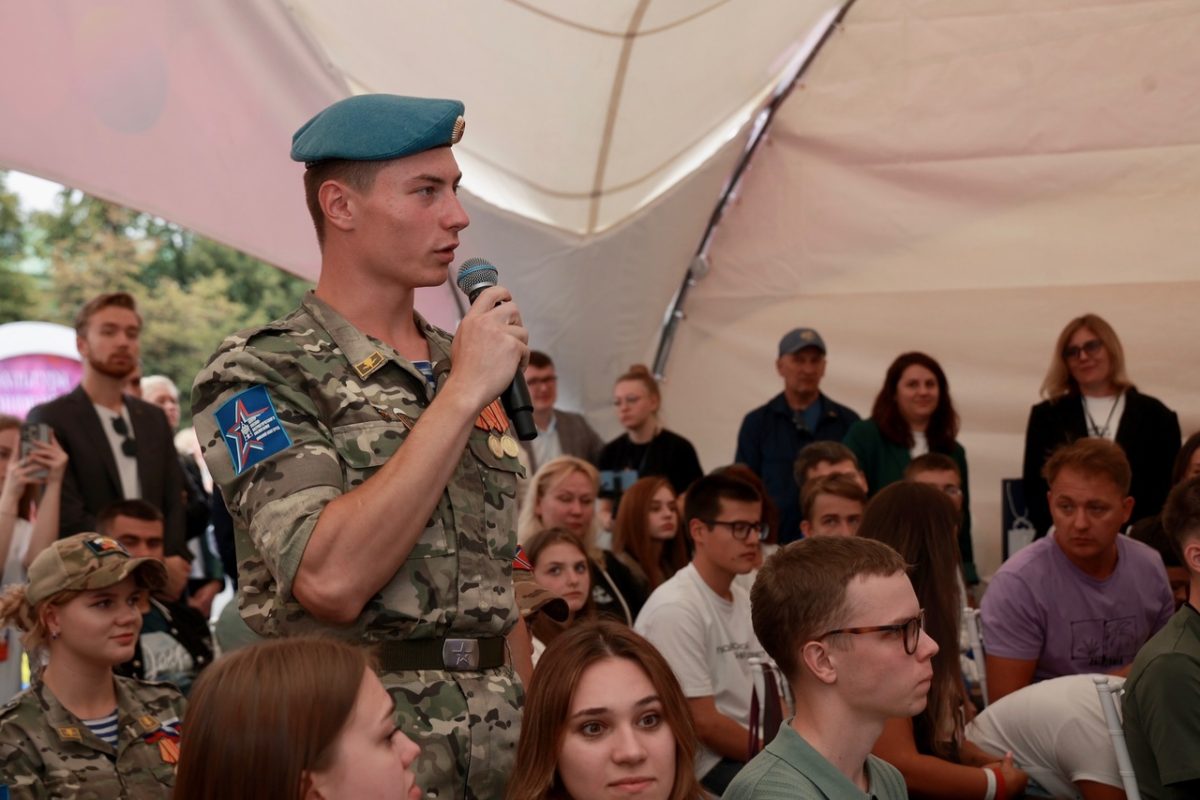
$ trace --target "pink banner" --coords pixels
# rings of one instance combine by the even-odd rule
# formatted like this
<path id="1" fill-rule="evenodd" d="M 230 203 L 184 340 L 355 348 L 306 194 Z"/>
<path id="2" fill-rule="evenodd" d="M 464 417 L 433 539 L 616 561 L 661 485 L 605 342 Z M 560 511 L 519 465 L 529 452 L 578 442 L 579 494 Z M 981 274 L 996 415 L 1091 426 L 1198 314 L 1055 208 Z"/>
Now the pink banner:
<path id="1" fill-rule="evenodd" d="M 23 419 L 33 406 L 70 392 L 80 380 L 82 368 L 80 361 L 52 355 L 21 355 L 0 360 L 0 413 L 16 416 Z"/>

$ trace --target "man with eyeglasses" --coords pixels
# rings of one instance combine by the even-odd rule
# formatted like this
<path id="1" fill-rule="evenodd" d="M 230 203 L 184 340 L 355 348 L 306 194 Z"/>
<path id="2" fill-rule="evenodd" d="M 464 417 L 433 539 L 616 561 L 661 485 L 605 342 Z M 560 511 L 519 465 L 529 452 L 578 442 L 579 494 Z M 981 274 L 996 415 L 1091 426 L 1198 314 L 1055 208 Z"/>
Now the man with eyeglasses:
<path id="1" fill-rule="evenodd" d="M 142 323 L 133 296 L 123 292 L 98 295 L 80 308 L 75 321 L 77 346 L 84 365 L 80 383 L 72 392 L 30 410 L 27 421 L 49 423 L 69 459 L 63 487 L 59 529 L 62 537 L 96 529 L 96 515 L 109 504 L 126 499 L 143 499 L 164 515 L 164 542 L 169 579 L 168 590 L 178 593 L 186 582 L 190 564 L 185 539 L 182 474 L 173 445 L 173 433 L 162 409 L 126 393 L 129 376 L 138 369 Z"/>
<path id="2" fill-rule="evenodd" d="M 790 686 L 796 713 L 732 781 L 722 800 L 842 800 L 853 798 L 900 800 L 909 796 L 899 770 L 870 753 L 888 718 L 911 718 L 924 710 L 933 675 L 932 660 L 939 647 L 923 630 L 923 617 L 902 556 L 882 542 L 854 537 L 812 537 L 782 548 L 761 567 L 751 593 L 754 631 Z M 990 787 L 998 778 L 990 772 Z"/>
<path id="3" fill-rule="evenodd" d="M 1162 559 L 1153 548 L 1121 534 L 1135 503 L 1129 495 L 1130 467 L 1121 447 L 1105 439 L 1085 438 L 1056 450 L 1044 467 L 1054 531 L 1017 552 L 995 574 L 981 604 L 989 694 L 992 702 L 1033 682 L 1064 675 L 1101 672 L 1125 675 L 1139 648 L 1170 619 L 1176 608 Z"/>
<path id="4" fill-rule="evenodd" d="M 696 548 L 691 563 L 656 589 L 639 614 L 634 628 L 656 646 L 670 664 L 688 700 L 700 744 L 695 761 L 696 773 L 707 790 L 719 796 L 748 759 L 750 706 L 753 687 L 753 668 L 749 660 L 765 654 L 752 627 L 749 593 L 733 579 L 754 569 L 760 554 L 760 544 L 768 532 L 762 522 L 762 500 L 755 487 L 737 478 L 715 474 L 698 479 L 688 490 L 685 503 L 685 523 Z"/>
<path id="5" fill-rule="evenodd" d="M 540 466 L 561 455 L 575 456 L 595 465 L 605 443 L 581 414 L 564 411 L 555 407 L 557 399 L 557 377 L 554 363 L 546 353 L 532 350 L 524 374 L 533 406 L 533 418 L 538 431 L 537 439 L 519 442 L 529 460 L 529 475 Z"/>

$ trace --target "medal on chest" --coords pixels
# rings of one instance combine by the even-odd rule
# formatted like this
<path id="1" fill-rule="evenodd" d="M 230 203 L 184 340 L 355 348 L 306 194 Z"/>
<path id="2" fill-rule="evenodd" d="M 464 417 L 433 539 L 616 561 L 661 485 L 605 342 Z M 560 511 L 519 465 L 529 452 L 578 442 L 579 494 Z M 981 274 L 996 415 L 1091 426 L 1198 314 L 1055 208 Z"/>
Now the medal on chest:
<path id="1" fill-rule="evenodd" d="M 483 409 L 475 423 L 475 427 L 488 433 L 488 448 L 496 458 L 507 457 L 516 457 L 520 451 L 516 440 L 509 432 L 509 421 L 503 410 L 498 398 Z"/>

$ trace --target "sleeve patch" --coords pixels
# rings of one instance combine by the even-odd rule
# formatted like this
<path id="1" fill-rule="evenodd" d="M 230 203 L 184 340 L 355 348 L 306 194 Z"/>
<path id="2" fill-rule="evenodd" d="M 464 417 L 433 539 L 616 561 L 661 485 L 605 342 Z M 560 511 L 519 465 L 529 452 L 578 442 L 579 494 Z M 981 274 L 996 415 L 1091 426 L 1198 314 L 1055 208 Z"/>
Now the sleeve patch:
<path id="1" fill-rule="evenodd" d="M 273 404 L 264 386 L 253 386 L 230 399 L 215 412 L 216 422 L 230 454 L 235 474 L 239 475 L 251 467 L 292 446 L 292 442 L 279 420 Z"/>

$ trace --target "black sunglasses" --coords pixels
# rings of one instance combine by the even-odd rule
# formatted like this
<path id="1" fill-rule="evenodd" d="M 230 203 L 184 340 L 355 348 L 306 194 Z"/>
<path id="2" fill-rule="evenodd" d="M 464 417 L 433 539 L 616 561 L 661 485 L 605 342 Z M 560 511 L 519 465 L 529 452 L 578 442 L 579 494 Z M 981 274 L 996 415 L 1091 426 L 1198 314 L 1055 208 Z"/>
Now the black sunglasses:
<path id="1" fill-rule="evenodd" d="M 121 446 L 122 453 L 126 456 L 131 458 L 136 457 L 137 451 L 136 440 L 133 438 L 123 417 L 117 417 L 112 420 L 113 429 L 123 440 Z"/>

